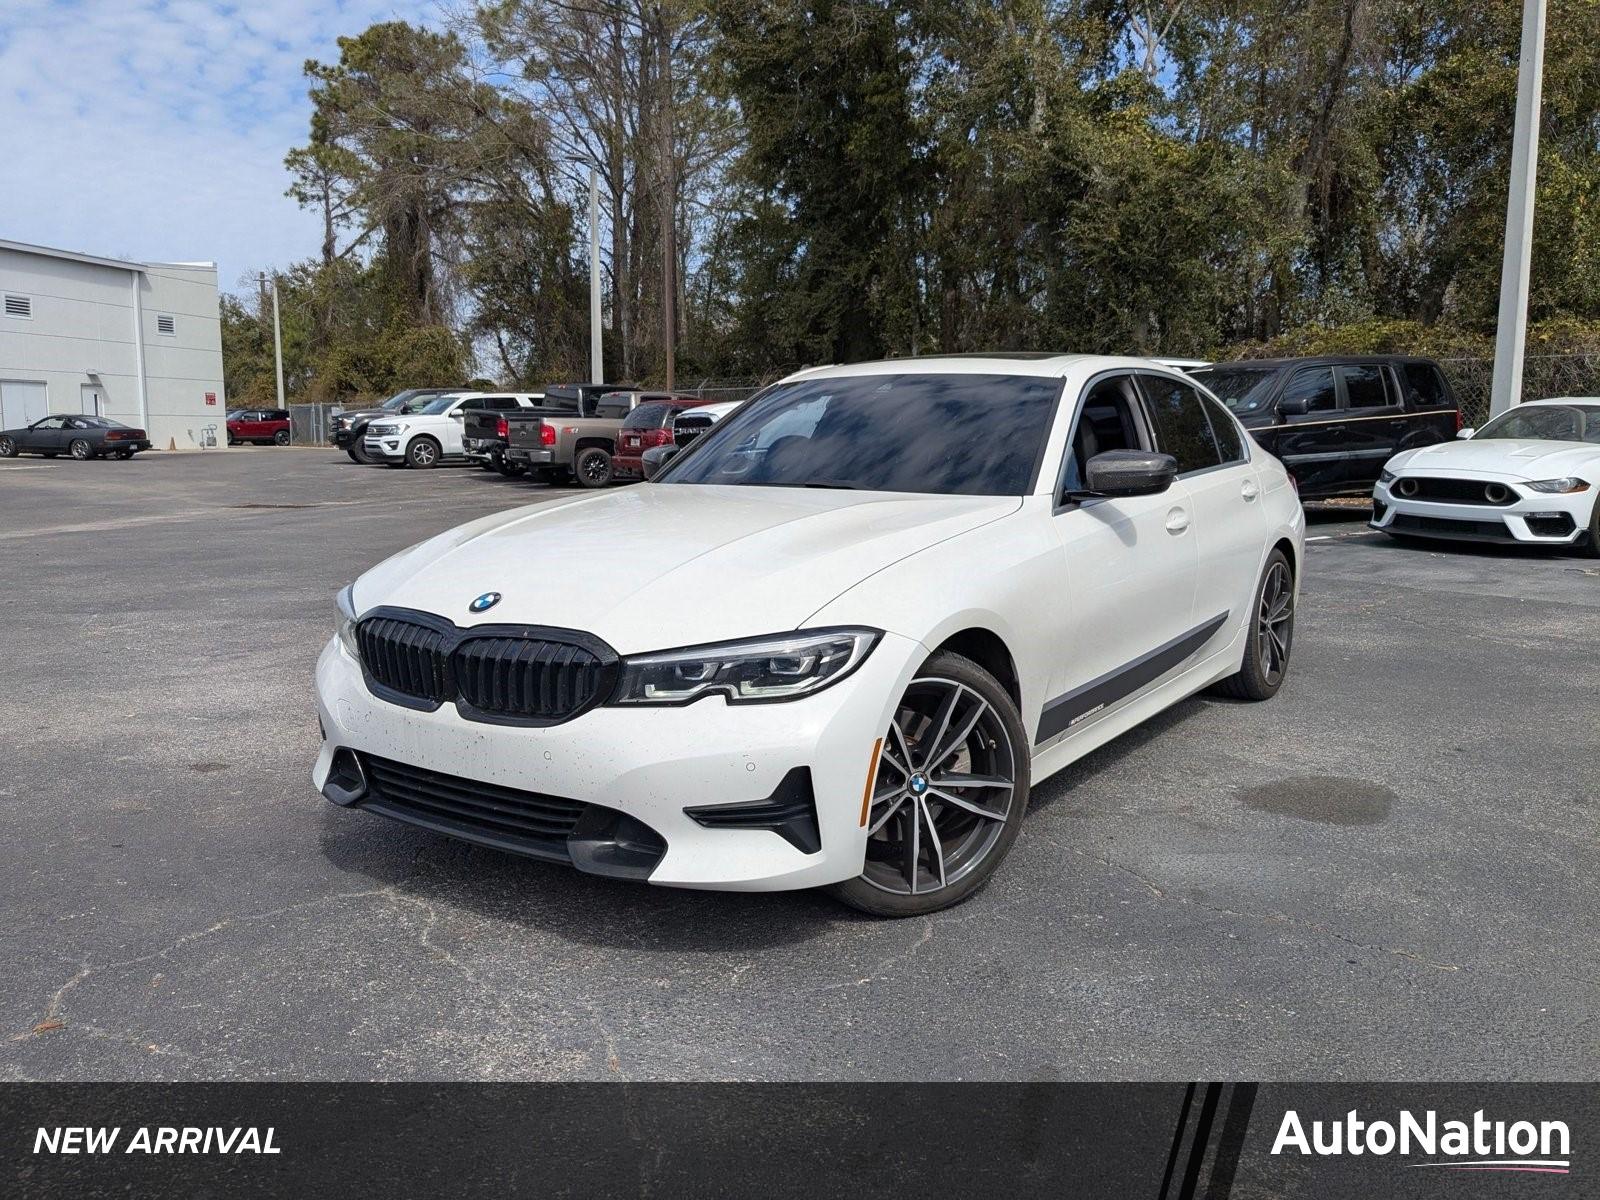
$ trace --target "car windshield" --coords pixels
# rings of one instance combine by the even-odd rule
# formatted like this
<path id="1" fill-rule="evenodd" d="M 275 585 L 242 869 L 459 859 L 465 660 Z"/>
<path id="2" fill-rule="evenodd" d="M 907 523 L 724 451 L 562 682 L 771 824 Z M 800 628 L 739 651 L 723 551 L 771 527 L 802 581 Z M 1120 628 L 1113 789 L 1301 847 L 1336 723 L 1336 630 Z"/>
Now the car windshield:
<path id="1" fill-rule="evenodd" d="M 444 413 L 460 398 L 459 394 L 443 394 L 435 397 L 418 410 L 414 410 L 422 415 L 438 415 Z"/>
<path id="2" fill-rule="evenodd" d="M 1600 404 L 1540 404 L 1517 407 L 1489 422 L 1473 434 L 1473 440 L 1500 438 L 1546 440 L 1600 444 Z"/>
<path id="3" fill-rule="evenodd" d="M 409 392 L 402 392 L 382 402 L 378 407 L 383 411 L 393 413 L 405 410 L 412 400 L 415 393 Z"/>
<path id="4" fill-rule="evenodd" d="M 975 495 L 1023 495 L 1030 487 L 1062 386 L 1058 378 L 961 373 L 907 374 L 803 380 L 776 387 L 715 426 L 662 478 L 665 483 L 837 488 L 893 492 Z"/>
<path id="5" fill-rule="evenodd" d="M 1260 410 L 1270 398 L 1271 385 L 1278 372 L 1276 368 L 1247 367 L 1230 367 L 1201 368 L 1189 371 L 1189 375 L 1212 392 L 1229 408 L 1236 412 L 1250 412 Z"/>

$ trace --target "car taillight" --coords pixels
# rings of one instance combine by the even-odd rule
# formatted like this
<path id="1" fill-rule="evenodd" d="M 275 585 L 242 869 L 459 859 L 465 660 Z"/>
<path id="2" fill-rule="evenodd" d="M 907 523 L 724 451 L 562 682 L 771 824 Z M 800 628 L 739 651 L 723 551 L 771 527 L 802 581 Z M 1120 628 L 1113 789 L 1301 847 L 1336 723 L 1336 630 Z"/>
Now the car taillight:
<path id="1" fill-rule="evenodd" d="M 508 422 L 506 418 L 502 416 L 497 419 L 496 432 L 496 436 L 501 439 L 509 439 L 509 431 Z"/>
<path id="2" fill-rule="evenodd" d="M 645 447 L 653 447 L 668 444 L 672 439 L 672 431 L 665 429 L 657 429 L 645 432 L 642 437 L 642 442 Z"/>
<path id="3" fill-rule="evenodd" d="M 1464 422 L 1462 414 L 1458 407 L 1454 412 L 1454 416 L 1455 432 L 1459 433 L 1464 426 Z"/>
<path id="4" fill-rule="evenodd" d="M 540 434 L 540 441 L 542 446 L 554 446 L 556 442 L 556 432 L 554 426 L 541 425 Z"/>

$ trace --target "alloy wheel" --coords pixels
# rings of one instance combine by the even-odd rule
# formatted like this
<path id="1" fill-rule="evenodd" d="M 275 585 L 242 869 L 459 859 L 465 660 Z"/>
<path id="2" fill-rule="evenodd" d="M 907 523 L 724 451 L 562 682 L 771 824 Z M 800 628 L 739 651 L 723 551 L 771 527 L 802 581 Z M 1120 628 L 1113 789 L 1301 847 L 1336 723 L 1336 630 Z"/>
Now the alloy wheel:
<path id="1" fill-rule="evenodd" d="M 883 891 L 916 897 L 951 887 L 978 868 L 1002 838 L 1016 793 L 1016 757 L 1010 736 L 999 713 L 973 688 L 954 680 L 932 677 L 914 680 L 903 697 L 885 738 L 870 804 L 867 854 L 862 880 Z"/>
<path id="2" fill-rule="evenodd" d="M 6 458 L 13 457 L 17 452 L 16 444 L 13 438 L 7 437 L 0 437 L 0 458 Z"/>
<path id="3" fill-rule="evenodd" d="M 87 441 L 80 439 L 74 439 L 69 448 L 69 452 L 74 459 L 81 461 L 89 459 L 91 455 L 91 449 Z"/>
<path id="4" fill-rule="evenodd" d="M 1275 562 L 1271 566 L 1262 585 L 1257 618 L 1257 648 L 1262 674 L 1269 685 L 1275 688 L 1284 676 L 1290 652 L 1293 627 L 1293 583 L 1288 567 L 1281 562 Z"/>
<path id="5" fill-rule="evenodd" d="M 411 450 L 411 459 L 417 466 L 426 467 L 432 466 L 435 460 L 435 452 L 430 442 L 423 441 L 414 444 Z"/>

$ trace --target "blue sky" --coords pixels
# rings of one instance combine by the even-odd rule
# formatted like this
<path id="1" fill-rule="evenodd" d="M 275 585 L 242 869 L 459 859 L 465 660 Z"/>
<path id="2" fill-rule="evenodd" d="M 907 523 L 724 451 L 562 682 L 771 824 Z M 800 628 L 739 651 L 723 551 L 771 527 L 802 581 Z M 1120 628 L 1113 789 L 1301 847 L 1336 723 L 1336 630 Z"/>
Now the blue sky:
<path id="1" fill-rule="evenodd" d="M 440 11 L 433 0 L 0 0 L 0 237 L 138 260 L 216 260 L 223 290 L 236 290 L 241 273 L 263 265 L 280 265 L 315 254 L 320 235 L 316 220 L 284 196 L 283 154 L 306 138 L 309 109 L 302 69 L 305 58 L 336 59 L 336 38 L 385 19 L 434 20 Z"/>

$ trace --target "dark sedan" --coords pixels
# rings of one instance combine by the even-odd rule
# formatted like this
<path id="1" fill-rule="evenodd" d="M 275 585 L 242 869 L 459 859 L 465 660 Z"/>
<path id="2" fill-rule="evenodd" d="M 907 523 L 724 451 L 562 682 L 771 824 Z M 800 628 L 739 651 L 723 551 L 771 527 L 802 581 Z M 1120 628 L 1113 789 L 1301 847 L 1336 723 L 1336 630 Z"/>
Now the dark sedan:
<path id="1" fill-rule="evenodd" d="M 103 456 L 127 459 L 137 452 L 152 448 L 146 432 L 104 417 L 75 414 L 58 414 L 46 417 L 26 427 L 0 431 L 0 458 L 12 457 L 20 453 L 31 453 L 51 457 L 64 454 L 80 461 Z"/>

